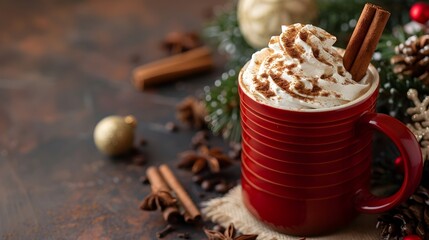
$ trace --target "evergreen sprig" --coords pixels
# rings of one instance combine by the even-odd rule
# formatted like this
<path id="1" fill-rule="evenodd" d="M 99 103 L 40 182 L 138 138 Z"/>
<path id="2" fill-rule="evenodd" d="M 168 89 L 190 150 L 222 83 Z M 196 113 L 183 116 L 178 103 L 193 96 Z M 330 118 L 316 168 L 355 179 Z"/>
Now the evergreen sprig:
<path id="1" fill-rule="evenodd" d="M 213 133 L 222 135 L 224 139 L 234 142 L 240 142 L 241 138 L 241 133 L 240 116 L 238 91 L 237 80 L 239 68 L 235 69 L 232 69 L 222 74 L 221 78 L 216 80 L 213 87 L 205 87 L 205 98 L 206 108 L 208 112 L 208 119 L 209 126 Z"/>
<path id="2" fill-rule="evenodd" d="M 205 102 L 208 115 L 207 121 L 210 128 L 214 134 L 222 135 L 222 137 L 228 141 L 235 142 L 240 142 L 241 138 L 241 130 L 239 112 L 239 103 L 237 82 L 238 80 L 238 74 L 242 66 L 249 60 L 251 56 L 256 50 L 249 45 L 244 39 L 239 28 L 237 16 L 237 2 L 235 1 L 230 5 L 226 6 L 218 11 L 214 20 L 203 30 L 203 35 L 207 42 L 215 46 L 222 55 L 224 55 L 227 61 L 225 65 L 227 71 L 223 73 L 220 79 L 214 80 L 214 86 L 209 86 L 205 87 Z"/>

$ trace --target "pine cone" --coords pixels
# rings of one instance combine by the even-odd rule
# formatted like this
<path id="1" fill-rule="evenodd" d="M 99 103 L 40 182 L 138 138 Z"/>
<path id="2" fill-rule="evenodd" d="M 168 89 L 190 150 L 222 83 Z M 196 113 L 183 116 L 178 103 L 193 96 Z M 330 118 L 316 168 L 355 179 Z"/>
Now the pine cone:
<path id="1" fill-rule="evenodd" d="M 429 35 L 424 35 L 420 37 L 412 36 L 403 43 L 395 47 L 396 54 L 391 59 L 391 64 L 394 65 L 393 72 L 397 74 L 402 77 L 407 76 L 416 77 L 422 81 L 425 85 L 429 85 Z"/>
<path id="2" fill-rule="evenodd" d="M 415 234 L 425 240 L 429 240 L 429 192 L 425 187 L 420 187 L 405 203 L 394 209 L 384 214 L 380 215 L 378 219 L 377 228 L 381 229 L 381 235 L 382 239 L 395 239 L 409 235 Z"/>

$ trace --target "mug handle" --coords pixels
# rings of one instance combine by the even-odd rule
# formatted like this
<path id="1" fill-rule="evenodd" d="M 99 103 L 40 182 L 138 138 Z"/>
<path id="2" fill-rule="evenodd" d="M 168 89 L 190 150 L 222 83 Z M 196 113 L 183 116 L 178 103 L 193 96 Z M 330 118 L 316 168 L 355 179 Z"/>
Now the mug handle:
<path id="1" fill-rule="evenodd" d="M 391 196 L 385 197 L 378 197 L 374 195 L 367 189 L 360 189 L 356 194 L 356 203 L 355 205 L 358 211 L 364 213 L 379 213 L 387 211 L 399 205 L 412 195 L 418 186 L 422 175 L 423 163 L 421 150 L 419 144 L 411 131 L 402 123 L 398 120 L 390 116 L 384 114 L 369 112 L 365 112 L 360 118 L 358 122 L 357 134 L 361 133 L 369 128 L 374 129 L 386 135 L 395 144 L 399 151 L 404 164 L 404 180 L 399 190 Z"/>

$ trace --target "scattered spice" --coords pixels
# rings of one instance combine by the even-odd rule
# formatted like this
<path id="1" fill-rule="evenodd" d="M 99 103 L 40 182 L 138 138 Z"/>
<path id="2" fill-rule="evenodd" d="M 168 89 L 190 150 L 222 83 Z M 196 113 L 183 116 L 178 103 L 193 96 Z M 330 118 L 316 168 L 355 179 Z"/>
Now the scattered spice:
<path id="1" fill-rule="evenodd" d="M 222 179 L 217 176 L 216 177 L 208 179 L 207 178 L 203 180 L 202 181 L 200 184 L 202 189 L 205 191 L 210 191 L 214 190 L 215 192 L 223 194 L 227 192 L 233 187 L 236 185 L 228 182 L 223 179 Z"/>
<path id="2" fill-rule="evenodd" d="M 255 239 L 259 236 L 257 235 L 237 235 L 233 223 L 231 223 L 228 227 L 223 233 L 220 231 L 210 230 L 204 229 L 204 231 L 209 240 L 257 240 Z"/>
<path id="3" fill-rule="evenodd" d="M 200 101 L 193 97 L 187 97 L 181 102 L 177 105 L 176 117 L 179 120 L 183 123 L 188 125 L 193 128 L 197 129 L 201 129 L 205 127 L 206 125 L 205 118 L 207 115 L 206 109 L 204 103 Z"/>
<path id="4" fill-rule="evenodd" d="M 201 192 L 198 194 L 199 198 L 205 198 L 206 196 L 207 195 L 203 192 Z"/>
<path id="5" fill-rule="evenodd" d="M 139 207 L 143 210 L 152 211 L 159 209 L 164 209 L 170 206 L 174 206 L 175 205 L 177 201 L 169 192 L 165 191 L 159 191 L 155 193 L 152 193 L 145 198 Z"/>
<path id="6" fill-rule="evenodd" d="M 204 130 L 200 130 L 202 131 L 199 131 L 192 137 L 191 142 L 193 148 L 203 145 L 207 145 L 208 143 L 209 134 L 208 131 Z"/>
<path id="7" fill-rule="evenodd" d="M 175 231 L 175 229 L 172 225 L 168 224 L 165 228 L 160 231 L 156 233 L 157 238 L 161 239 L 162 238 L 166 237 L 166 236 L 174 231 Z"/>
<path id="8" fill-rule="evenodd" d="M 149 180 L 146 175 L 144 175 L 139 178 L 139 182 L 140 182 L 145 185 L 146 185 L 150 183 Z"/>
<path id="9" fill-rule="evenodd" d="M 232 160 L 228 156 L 224 154 L 220 148 L 210 148 L 204 145 L 200 145 L 196 150 L 190 150 L 183 152 L 179 154 L 180 160 L 178 164 L 178 168 L 190 168 L 193 173 L 196 174 L 201 172 L 206 169 L 213 173 L 218 173 L 221 169 L 232 165 Z"/>
<path id="10" fill-rule="evenodd" d="M 146 162 L 146 159 L 144 155 L 142 154 L 136 154 L 138 155 L 134 155 L 132 159 L 132 163 L 135 165 L 139 166 L 143 166 Z"/>
<path id="11" fill-rule="evenodd" d="M 172 55 L 185 52 L 198 47 L 202 46 L 202 43 L 199 38 L 197 34 L 193 32 L 172 32 L 167 35 L 162 43 L 162 46 Z"/>
<path id="12" fill-rule="evenodd" d="M 241 158 L 242 147 L 241 143 L 233 142 L 232 141 L 229 145 L 230 149 L 228 153 L 228 155 L 231 159 L 236 160 L 240 160 Z"/>
<path id="13" fill-rule="evenodd" d="M 175 236 L 177 236 L 177 238 L 184 239 L 190 239 L 190 234 L 186 232 L 187 233 L 179 233 Z"/>
<path id="14" fill-rule="evenodd" d="M 170 188 L 169 188 L 156 167 L 151 166 L 146 170 L 146 175 L 151 185 L 152 193 L 147 196 L 142 202 L 140 206 L 140 209 L 148 211 L 153 211 L 159 209 L 162 211 L 164 219 L 169 223 L 173 223 L 178 221 L 180 214 L 179 210 L 177 206 L 177 200 L 172 196 Z"/>
<path id="15" fill-rule="evenodd" d="M 141 146 L 143 146 L 147 145 L 148 141 L 146 139 L 142 138 L 141 138 L 139 142 L 140 147 Z"/>
<path id="16" fill-rule="evenodd" d="M 227 192 L 233 187 L 232 185 L 225 182 L 226 181 L 221 181 L 220 183 L 216 184 L 214 188 L 216 192 L 220 193 L 222 194 Z"/>
<path id="17" fill-rule="evenodd" d="M 202 181 L 201 184 L 201 188 L 206 191 L 211 191 L 213 189 L 214 181 L 206 179 L 207 180 Z"/>
<path id="18" fill-rule="evenodd" d="M 201 216 L 200 210 L 197 206 L 193 201 L 183 186 L 179 181 L 170 168 L 166 164 L 162 164 L 159 168 L 162 175 L 170 187 L 175 193 L 181 205 L 185 211 L 183 214 L 185 222 L 194 222 L 200 220 Z"/>
<path id="19" fill-rule="evenodd" d="M 192 177 L 192 181 L 198 184 L 200 184 L 204 181 L 204 177 L 201 175 L 195 175 Z"/>
<path id="20" fill-rule="evenodd" d="M 167 122 L 165 125 L 165 129 L 170 132 L 176 132 L 178 129 L 177 125 L 173 122 L 169 121 L 171 122 Z"/>

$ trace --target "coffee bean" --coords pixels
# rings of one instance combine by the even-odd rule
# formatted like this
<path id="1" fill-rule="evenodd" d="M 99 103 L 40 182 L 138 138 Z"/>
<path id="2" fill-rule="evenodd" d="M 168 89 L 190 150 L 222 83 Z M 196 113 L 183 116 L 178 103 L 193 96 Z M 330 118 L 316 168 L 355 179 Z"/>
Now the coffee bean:
<path id="1" fill-rule="evenodd" d="M 209 180 L 205 180 L 201 182 L 201 186 L 203 190 L 208 191 L 212 190 L 213 186 L 212 182 Z"/>
<path id="2" fill-rule="evenodd" d="M 177 236 L 178 238 L 185 239 L 190 239 L 190 234 L 188 233 L 178 233 Z"/>
<path id="3" fill-rule="evenodd" d="M 226 193 L 230 188 L 228 184 L 224 182 L 221 182 L 215 185 L 215 191 L 219 193 Z"/>
<path id="4" fill-rule="evenodd" d="M 200 175 L 195 175 L 192 177 L 192 181 L 198 184 L 202 183 L 203 180 L 204 182 L 204 177 Z"/>

